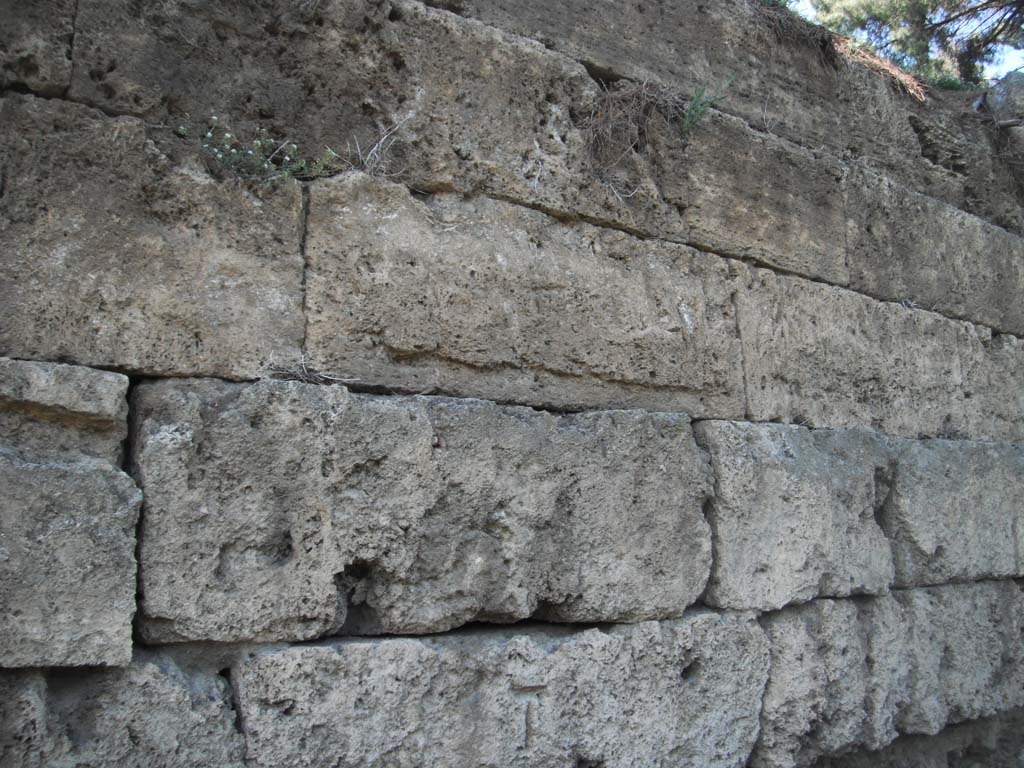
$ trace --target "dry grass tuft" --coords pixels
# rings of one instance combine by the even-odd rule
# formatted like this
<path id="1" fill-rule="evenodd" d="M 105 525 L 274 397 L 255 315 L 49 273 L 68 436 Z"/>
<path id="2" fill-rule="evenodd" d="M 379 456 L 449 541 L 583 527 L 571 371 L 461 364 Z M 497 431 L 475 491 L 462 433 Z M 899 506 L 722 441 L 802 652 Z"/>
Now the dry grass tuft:
<path id="1" fill-rule="evenodd" d="M 913 75 L 905 71 L 889 60 L 881 56 L 869 47 L 850 38 L 838 35 L 834 35 L 834 45 L 840 54 L 846 59 L 860 63 L 873 71 L 886 77 L 900 89 L 919 101 L 924 102 L 927 97 L 927 88 L 923 82 Z"/>
<path id="2" fill-rule="evenodd" d="M 759 28 L 769 32 L 772 40 L 764 39 L 766 45 L 778 44 L 807 46 L 816 52 L 822 65 L 834 69 L 838 67 L 839 57 L 834 41 L 833 33 L 821 25 L 814 24 L 802 18 L 781 4 L 759 0 L 753 4 L 760 23 Z"/>

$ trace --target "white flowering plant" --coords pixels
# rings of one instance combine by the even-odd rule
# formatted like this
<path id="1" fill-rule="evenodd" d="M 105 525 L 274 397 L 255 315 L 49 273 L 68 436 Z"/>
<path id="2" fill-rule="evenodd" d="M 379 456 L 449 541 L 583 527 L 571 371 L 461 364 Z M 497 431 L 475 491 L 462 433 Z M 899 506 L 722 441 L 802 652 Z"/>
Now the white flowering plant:
<path id="1" fill-rule="evenodd" d="M 256 138 L 244 139 L 220 124 L 218 116 L 211 116 L 199 133 L 200 153 L 219 170 L 236 177 L 249 180 L 268 181 L 285 178 L 310 179 L 336 174 L 350 165 L 328 147 L 320 157 L 311 160 L 301 157 L 299 146 L 287 137 L 282 138 L 273 136 L 266 128 L 259 128 Z M 174 131 L 183 138 L 193 138 L 196 131 L 186 125 L 181 125 Z"/>

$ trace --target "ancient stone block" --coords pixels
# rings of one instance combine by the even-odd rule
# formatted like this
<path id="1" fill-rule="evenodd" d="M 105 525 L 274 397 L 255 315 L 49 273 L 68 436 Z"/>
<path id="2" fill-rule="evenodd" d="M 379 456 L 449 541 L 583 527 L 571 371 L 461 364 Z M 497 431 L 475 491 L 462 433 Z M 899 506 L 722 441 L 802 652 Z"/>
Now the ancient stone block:
<path id="1" fill-rule="evenodd" d="M 903 609 L 908 630 L 906 641 L 910 660 L 910 672 L 907 704 L 900 713 L 899 727 L 902 732 L 935 734 L 947 724 L 989 716 L 1002 711 L 1024 706 L 1024 645 L 1020 642 L 1024 632 L 1024 588 L 1012 581 L 1002 581 L 907 590 L 896 593 L 895 597 Z"/>
<path id="2" fill-rule="evenodd" d="M 5 19 L 0 29 L 0 92 L 16 85 L 41 94 L 53 96 L 61 94 L 71 83 L 71 50 L 76 0 L 47 0 L 43 2 L 25 3 L 20 0 L 0 0 L 0 18 Z"/>
<path id="3" fill-rule="evenodd" d="M 750 282 L 736 295 L 740 333 L 743 342 L 749 418 L 760 421 L 782 421 L 834 427 L 866 426 L 892 434 L 911 437 L 945 436 L 1014 440 L 1024 435 L 1024 386 L 1024 357 L 1012 337 L 1002 337 L 1000 349 L 987 329 L 889 303 L 878 302 L 858 294 L 760 270 L 750 270 Z"/>
<path id="4" fill-rule="evenodd" d="M 889 473 L 889 459 L 882 443 L 872 432 L 813 430 L 792 426 L 706 421 L 695 426 L 697 439 L 711 454 L 716 491 L 707 515 L 714 534 L 715 559 L 705 601 L 720 607 L 770 610 L 816 597 L 886 592 L 893 580 L 893 563 L 889 544 L 874 517 L 886 494 L 879 491 L 878 477 Z"/>
<path id="5" fill-rule="evenodd" d="M 905 625 L 900 605 L 890 596 L 864 600 L 819 600 L 761 618 L 771 649 L 771 672 L 761 715 L 761 735 L 751 763 L 756 768 L 789 768 L 809 765 L 818 757 L 857 748 L 878 749 L 896 738 L 896 719 L 907 682 L 907 651 L 904 640 Z"/>
<path id="6" fill-rule="evenodd" d="M 295 357 L 302 338 L 301 192 L 295 183 L 253 190 L 236 183 L 214 181 L 192 157 L 191 165 L 174 165 L 148 142 L 143 122 L 128 118 L 111 119 L 94 110 L 65 102 L 11 94 L 0 101 L 0 161 L 4 166 L 4 205 L 0 220 L 0 355 L 55 360 L 159 374 L 208 374 L 233 378 L 257 376 L 271 359 Z"/>
<path id="7" fill-rule="evenodd" d="M 435 391 L 555 407 L 646 407 L 711 415 L 743 413 L 742 375 L 732 296 L 734 264 L 675 245 L 643 241 L 625 234 L 580 224 L 570 226 L 543 214 L 496 201 L 439 195 L 420 202 L 405 189 L 360 174 L 316 184 L 312 189 L 308 241 L 308 356 L 313 365 L 349 378 L 415 391 Z"/>
<path id="8" fill-rule="evenodd" d="M 35 457 L 0 448 L 0 562 L 0 667 L 123 665 L 130 661 L 132 650 L 131 624 L 135 606 L 135 527 L 142 496 L 128 477 L 105 461 L 90 458 L 70 459 Z"/>
<path id="9" fill-rule="evenodd" d="M 1024 289 L 1024 239 L 932 198 L 917 193 L 870 172 L 852 170 L 845 183 L 848 229 L 846 234 L 850 288 L 876 297 L 932 310 L 946 316 L 962 318 L 1020 335 L 1024 333 L 1024 303 L 1018 300 Z"/>
<path id="10" fill-rule="evenodd" d="M 194 768 L 204 766 L 239 768 L 244 765 L 244 747 L 236 726 L 226 681 L 214 672 L 199 672 L 179 666 L 172 657 L 139 650 L 130 667 L 120 670 L 61 672 L 0 672 L 0 764 L 30 768 L 47 768 L 51 766 L 124 766 L 128 768 Z"/>
<path id="11" fill-rule="evenodd" d="M 107 460 L 116 465 L 120 464 L 122 443 L 127 434 L 128 405 L 127 401 L 128 377 L 116 373 L 62 364 L 18 361 L 0 358 L 0 430 L 8 447 L 36 452 L 55 453 L 75 452 Z"/>
<path id="12" fill-rule="evenodd" d="M 892 441 L 895 465 L 884 503 L 879 506 L 878 519 L 892 547 L 897 587 L 919 586 L 1024 575 L 1024 448 L 1016 445 L 937 440 L 917 441 Z"/>
<path id="13" fill-rule="evenodd" d="M 707 459 L 694 442 L 686 416 L 621 411 L 559 416 L 478 401 L 352 395 L 343 388 L 288 382 L 235 385 L 206 380 L 139 385 L 135 402 L 139 410 L 134 459 L 146 497 L 141 544 L 143 634 L 153 641 L 308 639 L 343 629 L 348 632 L 434 632 L 472 621 L 513 621 L 534 615 L 558 621 L 627 621 L 679 615 L 702 592 L 710 566 L 710 534 L 700 509 L 710 487 Z"/>
<path id="14" fill-rule="evenodd" d="M 246 729 L 249 758 L 258 766 L 309 765 L 326 762 L 340 768 L 391 765 L 501 766 L 578 765 L 629 766 L 675 764 L 711 767 L 744 765 L 757 734 L 757 716 L 769 659 L 763 633 L 746 617 L 698 612 L 680 620 L 575 632 L 552 629 L 480 630 L 442 638 L 350 641 L 257 654 L 237 668 L 239 706 Z"/>
<path id="15" fill-rule="evenodd" d="M 778 768 L 809 765 L 821 757 L 859 750 L 876 750 L 895 740 L 897 733 L 936 734 L 947 725 L 1020 708 L 1024 699 L 1021 633 L 1024 620 L 1024 592 L 1014 581 L 1002 581 L 907 590 L 888 596 L 839 601 L 819 600 L 761 618 L 771 646 L 771 673 L 762 710 L 762 731 L 751 765 Z"/>

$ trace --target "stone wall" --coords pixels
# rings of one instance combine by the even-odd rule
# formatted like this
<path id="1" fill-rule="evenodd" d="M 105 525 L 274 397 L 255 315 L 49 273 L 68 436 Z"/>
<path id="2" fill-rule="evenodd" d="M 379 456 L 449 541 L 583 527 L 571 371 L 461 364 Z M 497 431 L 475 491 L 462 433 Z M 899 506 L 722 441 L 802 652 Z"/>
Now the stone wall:
<path id="1" fill-rule="evenodd" d="M 920 103 L 883 76 L 835 52 L 825 34 L 755 0 L 623 2 L 506 0 L 0 1 L 0 657 L 0 766 L 526 767 L 1022 768 L 1024 750 L 1024 179 L 976 95 L 933 92 Z M 187 127 L 212 115 L 245 137 L 262 128 L 309 151 L 369 145 L 394 128 L 387 173 L 347 169 L 318 178 L 237 179 L 204 156 Z M 684 96 L 728 82 L 713 110 L 689 132 L 653 107 L 613 167 L 594 167 L 592 121 L 607 100 L 640 84 Z"/>

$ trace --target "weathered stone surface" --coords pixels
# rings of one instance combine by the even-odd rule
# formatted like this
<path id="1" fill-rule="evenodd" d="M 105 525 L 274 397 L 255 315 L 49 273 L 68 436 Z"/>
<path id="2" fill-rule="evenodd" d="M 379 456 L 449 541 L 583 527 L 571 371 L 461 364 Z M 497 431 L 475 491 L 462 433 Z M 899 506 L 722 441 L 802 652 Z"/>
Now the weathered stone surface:
<path id="1" fill-rule="evenodd" d="M 891 441 L 895 464 L 887 494 L 878 511 L 878 522 L 891 542 L 897 587 L 936 585 L 948 582 L 1024 576 L 1024 446 L 937 440 L 920 441 Z"/>
<path id="2" fill-rule="evenodd" d="M 903 704 L 908 677 L 904 619 L 899 605 L 890 596 L 860 600 L 819 600 L 761 618 L 771 649 L 771 671 L 761 715 L 761 733 L 751 763 L 756 768 L 786 768 L 809 765 L 820 756 L 857 748 L 878 749 L 895 739 L 898 707 Z"/>
<path id="3" fill-rule="evenodd" d="M 662 81 L 689 95 L 701 88 L 721 93 L 716 107 L 743 120 L 754 129 L 812 148 L 821 147 L 837 157 L 852 157 L 918 191 L 1017 229 L 1024 225 L 1020 198 L 1015 196 L 1012 170 L 996 156 L 994 143 L 970 107 L 977 94 L 951 94 L 933 90 L 924 105 L 902 92 L 889 79 L 832 50 L 827 33 L 782 9 L 769 7 L 757 0 L 722 0 L 712 4 L 691 0 L 651 4 L 626 4 L 609 0 L 570 0 L 554 6 L 541 0 L 433 0 L 429 3 L 532 39 L 586 64 L 595 77 Z"/>
<path id="4" fill-rule="evenodd" d="M 889 543 L 874 519 L 886 493 L 879 493 L 878 477 L 889 473 L 889 460 L 882 442 L 869 432 L 810 430 L 792 426 L 706 421 L 695 426 L 698 442 L 710 452 L 715 478 L 715 494 L 707 514 L 714 534 L 714 563 L 705 601 L 714 606 L 768 610 L 817 597 L 886 592 L 893 580 L 893 561 Z"/>
<path id="5" fill-rule="evenodd" d="M 1024 303 L 1018 299 L 1024 291 L 1024 239 L 932 198 L 915 193 L 873 173 L 851 169 L 845 183 L 845 207 L 847 219 L 846 248 L 850 288 L 878 298 L 915 305 L 951 317 L 964 318 L 1019 335 L 1024 334 Z"/>
<path id="6" fill-rule="evenodd" d="M 307 353 L 312 364 L 344 376 L 412 391 L 429 390 L 555 407 L 643 407 L 739 416 L 743 411 L 742 372 L 731 294 L 735 289 L 732 272 L 743 267 L 675 245 L 642 241 L 624 234 L 584 225 L 566 225 L 544 214 L 488 199 L 465 200 L 440 194 L 420 203 L 402 187 L 357 174 L 318 184 L 312 190 L 307 250 L 309 255 Z"/>
<path id="7" fill-rule="evenodd" d="M 861 752 L 834 758 L 826 758 L 815 764 L 815 768 L 1020 768 L 1024 763 L 1024 710 L 1017 710 L 993 717 L 950 727 L 933 736 L 904 736 L 882 750 Z"/>
<path id="8" fill-rule="evenodd" d="M 900 732 L 937 734 L 946 724 L 983 717 L 1024 705 L 1024 590 L 1012 580 L 901 591 L 894 596 L 903 608 L 908 631 L 906 640 L 911 669 L 907 691 L 908 701 L 899 716 Z"/>
<path id="9" fill-rule="evenodd" d="M 762 730 L 751 765 L 776 768 L 809 765 L 821 757 L 861 749 L 876 750 L 895 740 L 897 732 L 935 734 L 947 725 L 1011 710 L 1024 704 L 1024 648 L 1020 643 L 1024 613 L 1024 590 L 1012 580 L 909 590 L 886 596 L 844 601 L 820 600 L 764 617 L 761 621 L 771 644 L 771 673 L 762 711 Z"/>
<path id="10" fill-rule="evenodd" d="M 197 768 L 204 766 L 239 768 L 244 764 L 244 746 L 237 730 L 226 681 L 214 673 L 201 673 L 182 668 L 169 657 L 138 650 L 131 666 L 123 670 L 75 672 L 0 672 L 0 765 L 22 768 L 121 766 L 128 768 Z"/>
<path id="11" fill-rule="evenodd" d="M 850 278 L 845 256 L 846 219 L 843 164 L 826 155 L 816 154 L 752 129 L 736 118 L 713 112 L 692 134 L 684 151 L 674 150 L 672 144 L 656 147 L 651 160 L 659 175 L 659 185 L 666 200 L 680 208 L 688 243 L 715 253 L 758 261 L 766 265 L 844 286 Z"/>
<path id="12" fill-rule="evenodd" d="M 294 183 L 256 193 L 240 185 L 215 181 L 197 166 L 174 166 L 147 141 L 142 121 L 128 118 L 112 119 L 75 104 L 14 95 L 0 99 L 0 163 L 4 170 L 4 204 L 0 217 L 0 355 L 55 360 L 161 374 L 204 373 L 232 378 L 257 376 L 270 359 L 294 357 L 302 338 L 301 192 Z"/>
<path id="13" fill-rule="evenodd" d="M 71 83 L 71 48 L 76 0 L 51 0 L 29 3 L 18 0 L 0 0 L 0 17 L 5 20 L 0 29 L 0 92 L 16 85 L 30 89 L 34 92 L 49 95 L 60 95 Z"/>
<path id="14" fill-rule="evenodd" d="M 737 293 L 739 328 L 743 344 L 749 418 L 759 421 L 781 421 L 833 427 L 866 426 L 895 435 L 912 437 L 949 436 L 1018 441 L 1024 433 L 1024 352 L 1012 336 L 993 337 L 987 329 L 889 303 L 881 303 L 851 292 L 756 269 L 750 271 L 750 282 Z"/>
<path id="15" fill-rule="evenodd" d="M 153 641 L 306 639 L 339 630 L 346 619 L 346 602 L 354 603 L 345 632 L 432 632 L 474 621 L 513 621 L 535 615 L 558 621 L 627 621 L 679 615 L 702 592 L 710 566 L 710 533 L 700 508 L 709 490 L 710 470 L 684 416 L 627 411 L 558 416 L 477 401 L 351 395 L 344 388 L 285 382 L 235 385 L 212 381 L 141 384 L 135 402 L 139 410 L 135 461 L 146 498 L 141 543 L 143 634 Z"/>
<path id="16" fill-rule="evenodd" d="M 128 405 L 127 401 L 128 377 L 116 373 L 62 364 L 18 361 L 0 358 L 0 431 L 9 447 L 37 452 L 57 453 L 76 452 L 120 464 L 122 442 L 127 435 Z"/>
<path id="17" fill-rule="evenodd" d="M 104 461 L 86 458 L 66 460 L 28 456 L 0 447 L 0 549 L 0 600 L 5 608 L 0 614 L 0 667 L 124 665 L 131 659 L 131 624 L 135 606 L 134 531 L 142 496 L 128 477 Z"/>
<path id="18" fill-rule="evenodd" d="M 699 612 L 677 621 L 573 632 L 538 628 L 471 632 L 438 639 L 353 641 L 315 647 L 300 647 L 253 656 L 237 670 L 239 704 L 246 730 L 249 758 L 258 766 L 331 764 L 342 768 L 427 765 L 464 766 L 638 766 L 698 765 L 708 768 L 744 765 L 757 733 L 757 714 L 768 666 L 766 642 L 755 623 L 741 616 Z"/>

